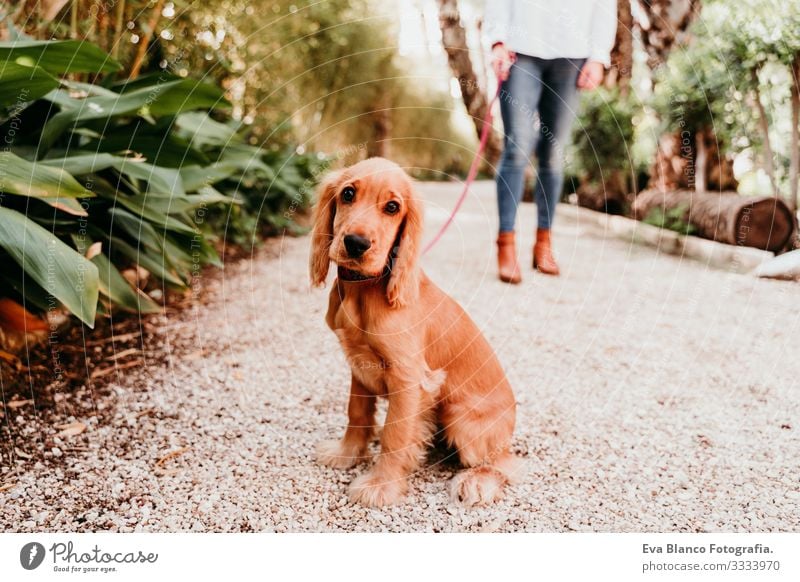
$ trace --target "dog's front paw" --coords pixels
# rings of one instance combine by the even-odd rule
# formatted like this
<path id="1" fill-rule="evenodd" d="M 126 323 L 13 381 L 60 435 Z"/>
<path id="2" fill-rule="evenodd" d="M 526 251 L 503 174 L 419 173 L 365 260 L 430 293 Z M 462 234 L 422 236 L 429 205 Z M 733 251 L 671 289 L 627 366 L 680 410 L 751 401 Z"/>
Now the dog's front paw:
<path id="1" fill-rule="evenodd" d="M 464 505 L 469 506 L 487 505 L 495 502 L 503 496 L 504 489 L 508 481 L 499 471 L 488 467 L 481 467 L 462 471 L 451 480 L 450 487 L 451 499 Z"/>
<path id="2" fill-rule="evenodd" d="M 384 477 L 371 471 L 353 480 L 349 489 L 349 496 L 352 501 L 370 507 L 376 507 L 393 504 L 403 497 L 406 489 L 406 478 Z"/>
<path id="3" fill-rule="evenodd" d="M 338 469 L 346 469 L 351 467 L 361 461 L 366 459 L 363 452 L 354 447 L 346 446 L 341 440 L 326 440 L 317 444 L 316 449 L 316 460 L 322 464 Z"/>

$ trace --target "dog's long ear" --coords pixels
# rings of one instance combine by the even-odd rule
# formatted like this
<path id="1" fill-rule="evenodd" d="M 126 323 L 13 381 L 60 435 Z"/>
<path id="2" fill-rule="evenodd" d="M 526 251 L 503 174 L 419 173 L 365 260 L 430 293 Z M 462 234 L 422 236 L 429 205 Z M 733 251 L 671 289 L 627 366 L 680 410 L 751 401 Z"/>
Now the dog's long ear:
<path id="1" fill-rule="evenodd" d="M 313 214 L 313 223 L 311 249 L 309 261 L 309 272 L 312 285 L 317 286 L 324 286 L 329 269 L 330 259 L 329 254 L 333 236 L 333 228 L 336 209 L 336 195 L 342 172 L 336 171 L 329 174 L 322 182 L 318 190 L 318 198 Z"/>
<path id="2" fill-rule="evenodd" d="M 408 192 L 404 192 L 404 201 L 407 206 L 407 211 L 399 231 L 394 252 L 394 257 L 389 281 L 387 287 L 387 298 L 391 307 L 399 307 L 411 304 L 417 299 L 420 285 L 420 269 L 418 264 L 420 256 L 424 212 L 422 203 L 413 190 L 413 186 L 409 184 Z"/>

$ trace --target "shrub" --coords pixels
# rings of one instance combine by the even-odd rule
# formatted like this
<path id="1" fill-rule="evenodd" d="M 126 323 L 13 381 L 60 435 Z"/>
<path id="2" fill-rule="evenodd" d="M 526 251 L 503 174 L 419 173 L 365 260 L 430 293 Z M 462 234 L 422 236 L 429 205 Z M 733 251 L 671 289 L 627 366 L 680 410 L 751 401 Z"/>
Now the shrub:
<path id="1" fill-rule="evenodd" d="M 622 94 L 618 90 L 600 89 L 582 94 L 578 119 L 573 132 L 573 138 L 571 171 L 581 182 L 577 189 L 579 205 L 614 214 L 624 214 L 629 206 L 628 195 L 635 187 L 636 172 L 632 152 L 634 137 L 633 117 L 636 110 L 634 99 L 628 94 Z"/>
<path id="2" fill-rule="evenodd" d="M 574 146 L 573 151 L 578 173 L 590 181 L 606 181 L 612 172 L 618 171 L 631 175 L 633 164 L 631 152 L 634 139 L 634 130 L 633 117 L 637 109 L 633 98 L 628 94 L 623 95 L 617 89 L 599 89 L 582 93 L 578 121 L 575 126 L 573 141 Z"/>
<path id="3" fill-rule="evenodd" d="M 174 289 L 186 289 L 203 265 L 221 265 L 214 244 L 221 226 L 206 219 L 213 214 L 225 217 L 225 226 L 234 238 L 291 225 L 291 215 L 283 212 L 290 204 L 300 210 L 307 202 L 302 183 L 313 178 L 313 158 L 269 152 L 246 144 L 234 123 L 224 121 L 228 104 L 217 86 L 164 73 L 114 83 L 108 75 L 101 84 L 73 81 L 77 74 L 99 75 L 117 70 L 120 66 L 97 47 L 85 42 L 25 40 L 0 44 L 0 126 L 7 148 L 0 156 L 0 260 L 7 266 L 0 276 L 5 285 L 3 294 L 40 313 L 61 305 L 91 327 L 98 312 L 116 307 L 130 311 L 151 312 L 160 308 L 134 281 L 125 278 L 121 271 L 132 266 Z"/>

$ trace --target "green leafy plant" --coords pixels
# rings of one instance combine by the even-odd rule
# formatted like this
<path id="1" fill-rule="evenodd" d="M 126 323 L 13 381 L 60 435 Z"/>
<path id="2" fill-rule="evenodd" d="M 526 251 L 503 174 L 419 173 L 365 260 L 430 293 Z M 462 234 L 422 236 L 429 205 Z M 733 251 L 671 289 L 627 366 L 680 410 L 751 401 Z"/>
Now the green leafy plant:
<path id="1" fill-rule="evenodd" d="M 293 227 L 294 212 L 305 208 L 318 162 L 315 157 L 272 152 L 247 144 L 237 125 L 227 119 L 228 104 L 218 86 L 164 72 L 117 83 L 107 76 L 101 84 L 81 83 L 63 75 L 80 72 L 99 75 L 117 70 L 120 65 L 97 47 L 85 42 L 24 40 L 0 44 L 0 122 L 7 149 L 0 153 L 0 259 L 3 263 L 3 294 L 40 313 L 61 305 L 91 327 L 98 312 L 118 308 L 134 312 L 153 312 L 161 308 L 123 272 L 128 269 L 147 273 L 171 289 L 186 289 L 203 265 L 222 266 L 215 247 L 224 235 L 240 241 L 280 228 Z"/>
<path id="2" fill-rule="evenodd" d="M 632 151 L 634 140 L 634 116 L 640 113 L 640 106 L 632 94 L 602 88 L 582 94 L 578 118 L 573 133 L 570 170 L 579 180 L 577 191 L 580 204 L 594 209 L 617 214 L 624 213 L 629 205 L 628 197 L 635 186 L 636 169 Z"/>
<path id="3" fill-rule="evenodd" d="M 800 185 L 800 87 L 797 80 L 800 75 L 800 6 L 796 2 L 782 3 L 775 0 L 752 0 L 728 11 L 723 4 L 711 5 L 705 33 L 715 39 L 721 37 L 727 41 L 716 43 L 736 76 L 737 91 L 749 94 L 748 114 L 755 112 L 758 138 L 752 141 L 759 142 L 766 172 L 776 196 L 788 190 L 786 201 L 794 211 L 797 207 L 798 189 Z M 780 125 L 789 121 L 790 128 L 787 133 Z M 780 147 L 787 136 L 789 147 Z M 784 168 L 787 162 L 789 166 L 787 176 Z"/>
<path id="4" fill-rule="evenodd" d="M 684 204 L 668 210 L 665 212 L 663 208 L 659 207 L 652 208 L 645 217 L 643 221 L 648 224 L 676 232 L 683 235 L 690 235 L 697 231 L 695 226 L 688 222 L 687 217 L 689 206 Z"/>
<path id="5" fill-rule="evenodd" d="M 634 130 L 633 117 L 641 107 L 630 94 L 621 94 L 617 89 L 600 89 L 582 93 L 578 117 L 573 136 L 573 150 L 578 172 L 585 175 L 590 179 L 600 181 L 615 171 L 621 171 L 630 174 L 633 164 L 631 149 L 634 139 Z"/>

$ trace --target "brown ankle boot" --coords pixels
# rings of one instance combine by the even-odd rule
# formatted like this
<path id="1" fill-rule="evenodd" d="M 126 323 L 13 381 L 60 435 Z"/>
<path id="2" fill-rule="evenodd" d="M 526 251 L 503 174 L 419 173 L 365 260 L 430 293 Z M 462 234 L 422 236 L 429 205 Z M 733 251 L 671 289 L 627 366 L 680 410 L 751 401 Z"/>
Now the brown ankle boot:
<path id="1" fill-rule="evenodd" d="M 560 272 L 559 267 L 552 254 L 551 242 L 549 229 L 538 229 L 536 235 L 536 242 L 533 249 L 533 268 L 545 274 L 558 276 Z"/>
<path id="2" fill-rule="evenodd" d="M 501 232 L 498 237 L 497 241 L 498 251 L 498 261 L 499 277 L 501 281 L 508 283 L 517 284 L 521 282 L 521 272 L 518 264 L 515 243 L 515 236 L 514 232 Z"/>

